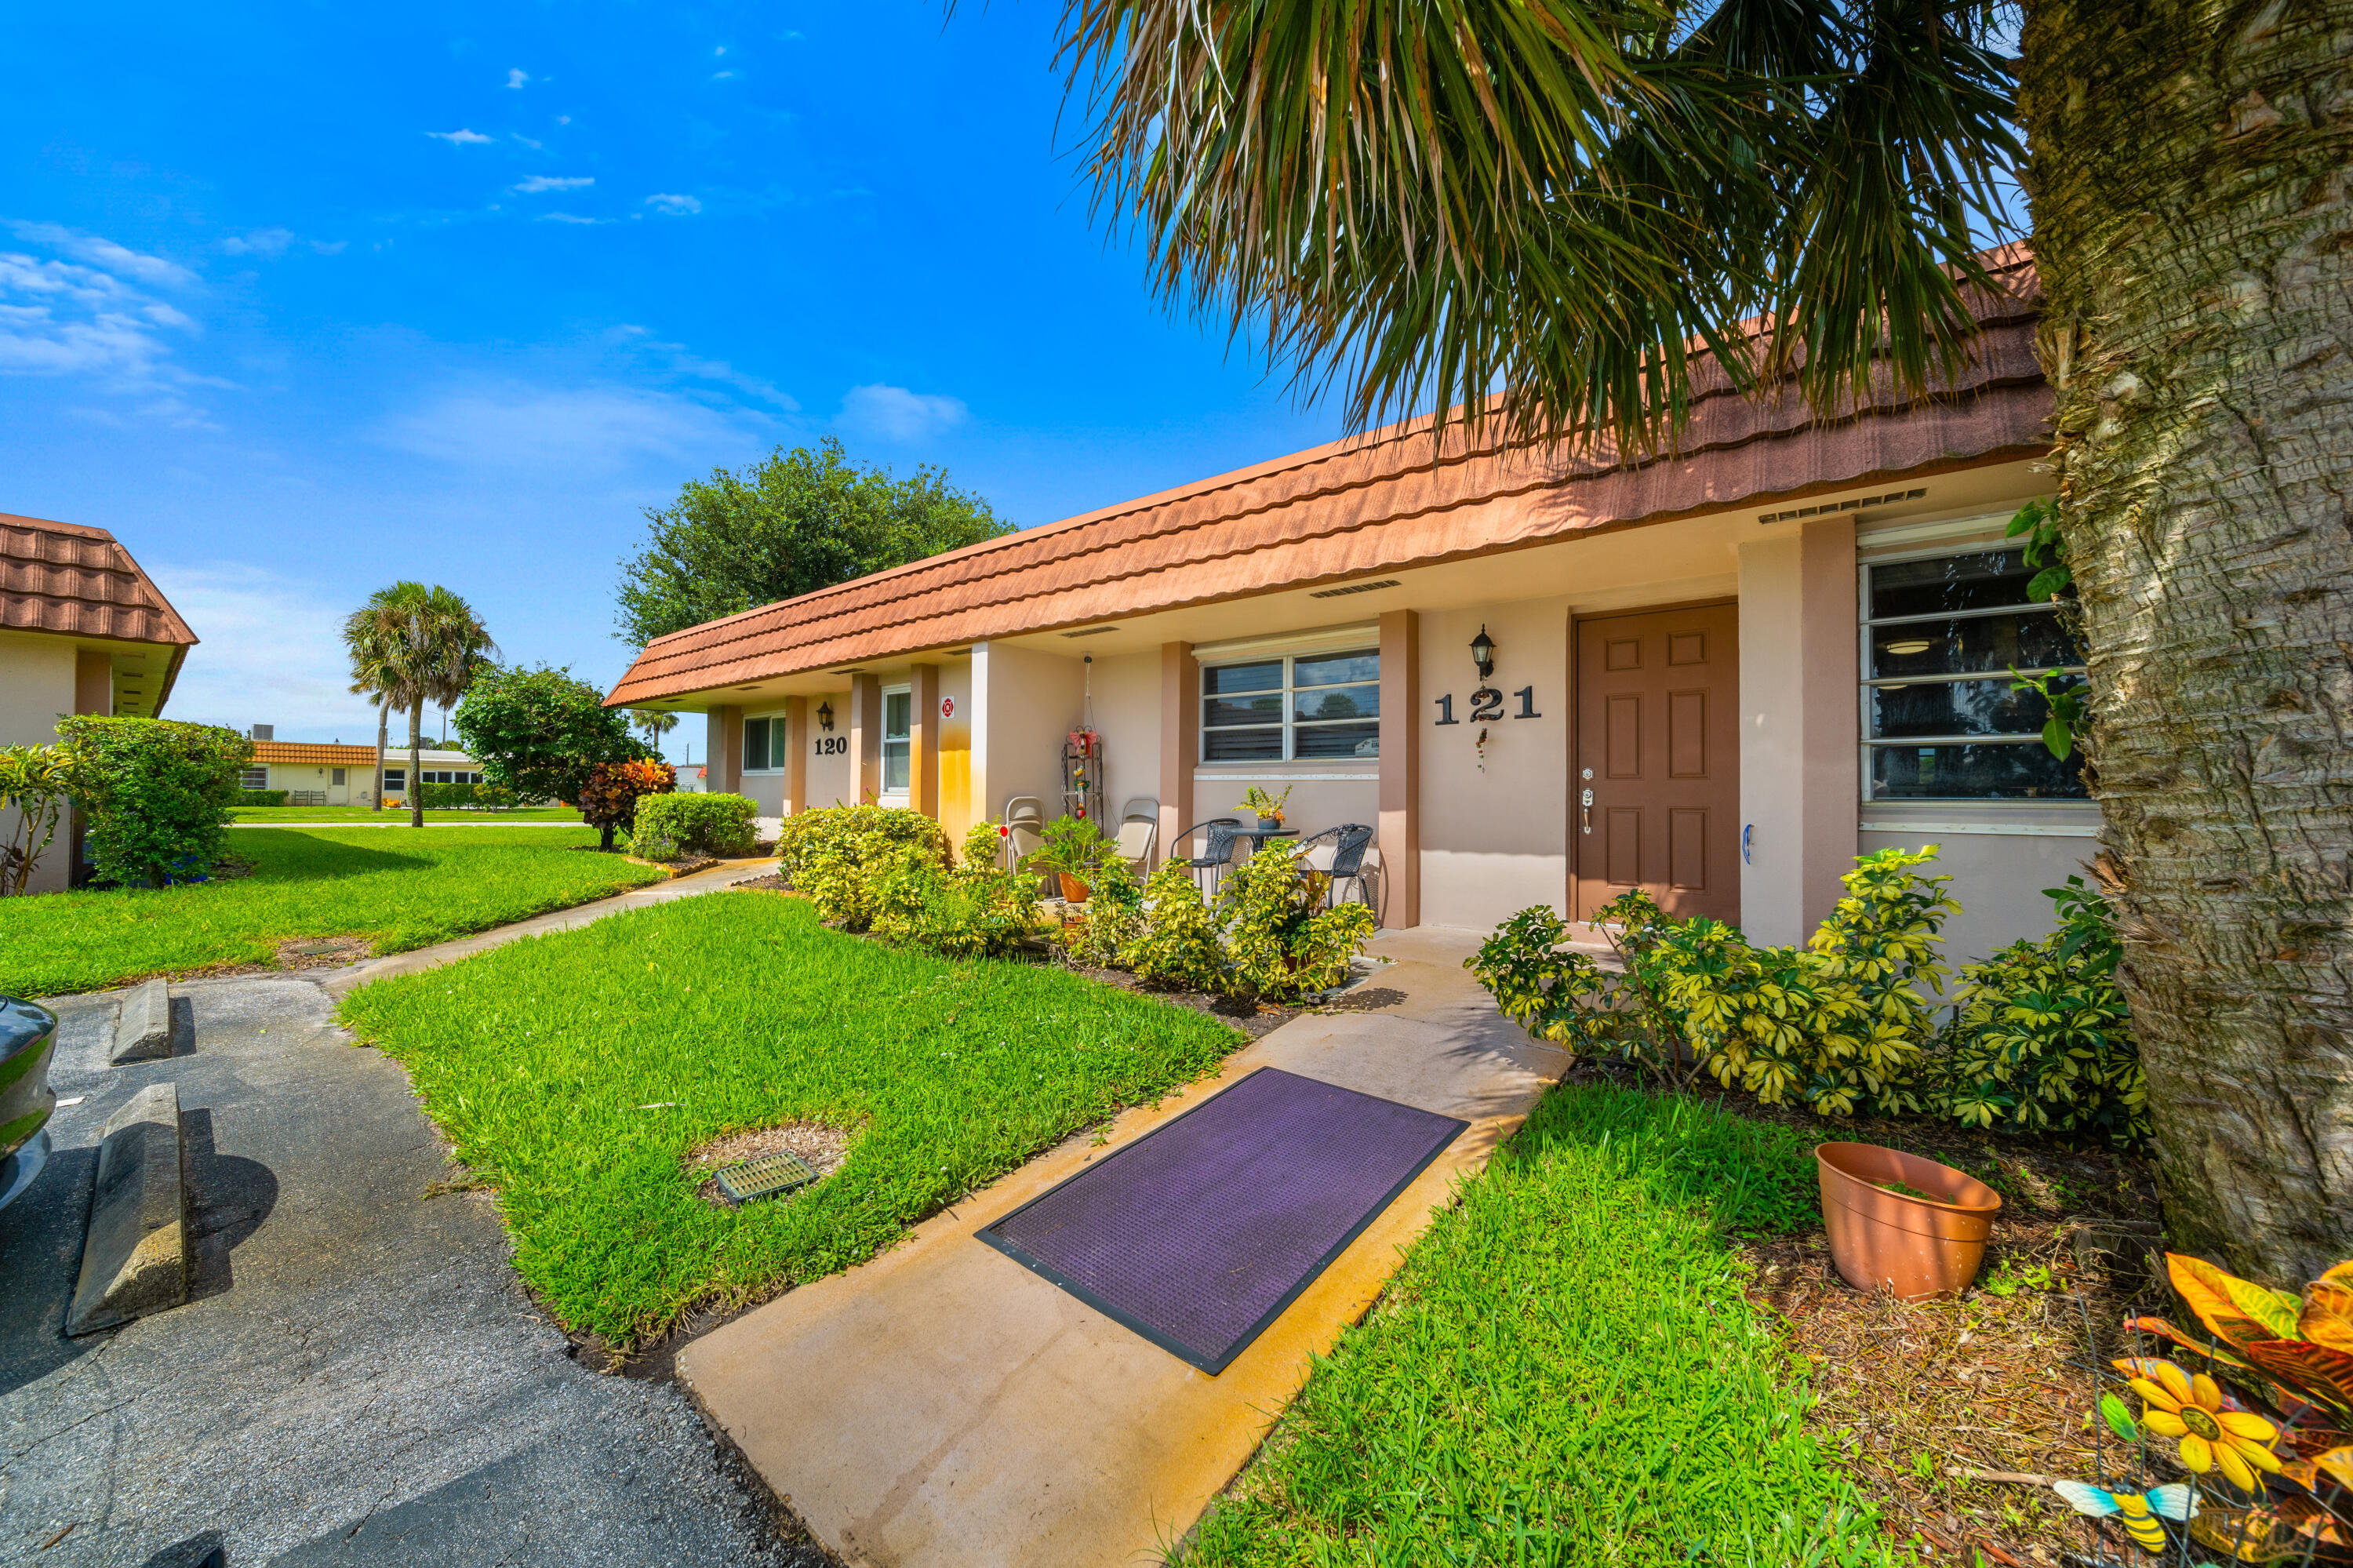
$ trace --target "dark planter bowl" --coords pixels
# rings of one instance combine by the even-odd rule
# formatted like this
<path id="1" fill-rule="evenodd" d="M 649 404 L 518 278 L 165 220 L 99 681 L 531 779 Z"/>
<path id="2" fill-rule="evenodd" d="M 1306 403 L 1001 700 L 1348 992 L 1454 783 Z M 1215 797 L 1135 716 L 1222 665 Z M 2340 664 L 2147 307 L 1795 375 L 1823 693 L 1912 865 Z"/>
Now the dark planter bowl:
<path id="1" fill-rule="evenodd" d="M 1833 1142 L 1816 1149 L 1822 1210 L 1833 1260 L 1842 1277 L 1861 1290 L 1885 1289 L 1902 1300 L 1914 1301 L 1960 1292 L 1975 1280 L 2000 1197 L 1991 1188 L 1960 1171 L 1926 1159 L 1864 1143 Z M 1882 1183 L 1900 1181 L 1929 1196 L 1919 1199 L 1889 1190 Z"/>
<path id="2" fill-rule="evenodd" d="M 11 997 L 0 996 L 0 1160 L 5 1160 L 36 1137 L 46 1125 L 55 1108 L 56 1096 L 47 1078 L 54 1044 L 57 1017 L 44 1007 Z"/>

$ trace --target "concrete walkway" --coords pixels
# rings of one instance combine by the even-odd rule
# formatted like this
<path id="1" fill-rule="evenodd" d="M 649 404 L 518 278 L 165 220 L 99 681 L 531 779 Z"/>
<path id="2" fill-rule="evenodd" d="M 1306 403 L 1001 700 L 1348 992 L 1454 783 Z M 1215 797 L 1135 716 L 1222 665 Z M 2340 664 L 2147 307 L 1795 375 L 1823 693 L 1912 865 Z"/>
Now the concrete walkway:
<path id="1" fill-rule="evenodd" d="M 934 1568 L 1051 1563 L 1067 1568 L 1132 1568 L 1177 1541 L 1246 1460 L 1321 1353 L 1370 1307 L 1407 1244 L 1514 1128 L 1568 1061 L 1504 1019 L 1460 965 L 1477 935 L 1423 928 L 1377 938 L 1372 950 L 1397 961 L 1368 982 L 1402 998 L 1375 1012 L 1299 1017 L 1234 1055 L 1217 1078 L 1117 1120 L 1109 1145 L 1129 1142 L 1257 1068 L 1269 1065 L 1468 1120 L 1472 1124 L 1223 1374 L 1210 1379 L 976 1240 L 974 1233 L 1097 1159 L 1102 1147 L 1075 1139 L 923 1227 L 902 1247 L 856 1270 L 799 1288 L 687 1346 L 679 1372 L 712 1420 L 827 1546 L 849 1563 Z"/>

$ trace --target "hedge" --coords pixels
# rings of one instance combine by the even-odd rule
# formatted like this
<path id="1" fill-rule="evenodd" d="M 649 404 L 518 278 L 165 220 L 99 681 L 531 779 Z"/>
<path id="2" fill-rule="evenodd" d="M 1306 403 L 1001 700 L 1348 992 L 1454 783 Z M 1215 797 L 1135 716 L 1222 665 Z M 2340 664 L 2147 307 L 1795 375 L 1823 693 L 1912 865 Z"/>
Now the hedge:
<path id="1" fill-rule="evenodd" d="M 757 804 L 746 796 L 726 793 L 675 792 L 641 797 L 637 802 L 632 839 L 632 852 L 648 859 L 669 859 L 682 852 L 729 855 L 748 853 L 754 842 Z"/>

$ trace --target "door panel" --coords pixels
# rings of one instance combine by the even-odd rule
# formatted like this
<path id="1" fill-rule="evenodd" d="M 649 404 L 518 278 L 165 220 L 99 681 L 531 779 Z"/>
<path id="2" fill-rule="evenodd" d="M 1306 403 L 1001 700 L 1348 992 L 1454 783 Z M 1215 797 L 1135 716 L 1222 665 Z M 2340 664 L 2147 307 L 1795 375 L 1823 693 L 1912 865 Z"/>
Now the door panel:
<path id="1" fill-rule="evenodd" d="M 1580 918 L 1632 887 L 1643 887 L 1671 914 L 1739 919 L 1737 607 L 1720 604 L 1581 620 L 1577 623 L 1573 790 L 1593 790 L 1591 810 L 1579 810 L 1576 825 L 1575 907 Z"/>

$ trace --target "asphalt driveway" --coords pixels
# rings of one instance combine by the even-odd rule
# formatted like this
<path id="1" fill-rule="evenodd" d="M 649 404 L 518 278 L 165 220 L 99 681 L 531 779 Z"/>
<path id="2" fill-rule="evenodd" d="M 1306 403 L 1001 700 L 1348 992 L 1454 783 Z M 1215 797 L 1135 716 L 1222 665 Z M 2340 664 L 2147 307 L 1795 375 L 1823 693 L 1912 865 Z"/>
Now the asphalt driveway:
<path id="1" fill-rule="evenodd" d="M 53 1080 L 61 1097 L 86 1097 L 54 1119 L 57 1153 L 32 1190 L 0 1215 L 0 1561 L 54 1566 L 225 1563 L 790 1564 L 804 1560 L 676 1387 L 589 1372 L 519 1287 L 493 1206 L 481 1192 L 428 1192 L 451 1172 L 396 1064 L 345 1042 L 317 980 L 273 975 L 177 986 L 174 1058 L 111 1069 L 104 1061 L 114 997 L 66 998 Z M 137 1088 L 176 1081 L 186 1130 L 195 1282 L 190 1304 L 79 1341 L 61 1337 L 103 1122 Z"/>

